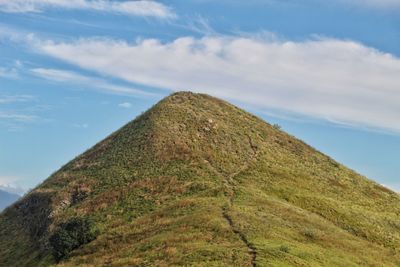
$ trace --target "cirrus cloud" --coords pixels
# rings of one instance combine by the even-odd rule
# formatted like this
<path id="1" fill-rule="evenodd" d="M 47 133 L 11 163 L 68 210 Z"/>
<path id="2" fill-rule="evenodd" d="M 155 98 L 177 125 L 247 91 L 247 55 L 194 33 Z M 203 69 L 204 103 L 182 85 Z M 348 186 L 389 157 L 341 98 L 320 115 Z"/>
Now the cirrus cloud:
<path id="1" fill-rule="evenodd" d="M 0 0 L 0 11 L 11 13 L 18 13 L 41 12 L 44 10 L 52 8 L 83 10 L 90 10 L 104 12 L 109 12 L 135 16 L 166 18 L 173 18 L 176 16 L 170 7 L 169 7 L 157 2 L 148 0 L 128 1 L 92 0 L 10 0 Z"/>
<path id="2" fill-rule="evenodd" d="M 0 78 L 3 78 L 14 79 L 18 78 L 18 72 L 16 68 L 8 68 L 0 67 Z"/>
<path id="3" fill-rule="evenodd" d="M 341 0 L 339 0 L 345 4 L 350 4 L 354 5 L 370 7 L 387 8 L 400 7 L 400 1 L 398 0 L 354 0 L 350 1 L 346 0 L 347 1 Z"/>
<path id="4" fill-rule="evenodd" d="M 23 102 L 28 102 L 35 98 L 34 97 L 30 95 L 0 95 L 0 105 L 3 104 L 9 104 Z"/>
<path id="5" fill-rule="evenodd" d="M 34 115 L 19 114 L 13 113 L 0 112 L 0 121 L 2 120 L 6 120 L 18 122 L 29 123 L 34 122 L 39 119 L 38 117 Z"/>
<path id="6" fill-rule="evenodd" d="M 132 104 L 128 102 L 126 102 L 118 104 L 119 107 L 128 109 L 132 107 Z"/>
<path id="7" fill-rule="evenodd" d="M 30 70 L 32 74 L 38 77 L 51 81 L 74 84 L 87 87 L 92 88 L 96 90 L 100 90 L 107 93 L 115 94 L 132 96 L 143 97 L 155 96 L 155 94 L 147 92 L 142 90 L 129 87 L 116 85 L 99 78 L 82 75 L 78 73 L 71 71 L 55 69 L 41 68 L 36 68 Z"/>

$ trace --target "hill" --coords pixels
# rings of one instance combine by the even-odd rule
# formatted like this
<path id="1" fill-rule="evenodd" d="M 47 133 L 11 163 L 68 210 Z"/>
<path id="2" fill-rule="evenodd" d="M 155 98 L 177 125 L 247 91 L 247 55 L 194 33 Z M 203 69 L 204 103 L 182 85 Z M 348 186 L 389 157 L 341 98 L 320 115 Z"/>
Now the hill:
<path id="1" fill-rule="evenodd" d="M 20 196 L 1 190 L 0 191 L 0 212 L 5 208 L 10 205 L 17 200 Z"/>
<path id="2" fill-rule="evenodd" d="M 131 122 L 64 166 L 23 198 L 0 214 L 0 266 L 46 266 L 54 264 L 62 266 L 400 266 L 400 196 L 393 192 L 345 167 L 299 140 L 256 117 L 228 103 L 206 95 L 183 92 L 171 95 Z"/>

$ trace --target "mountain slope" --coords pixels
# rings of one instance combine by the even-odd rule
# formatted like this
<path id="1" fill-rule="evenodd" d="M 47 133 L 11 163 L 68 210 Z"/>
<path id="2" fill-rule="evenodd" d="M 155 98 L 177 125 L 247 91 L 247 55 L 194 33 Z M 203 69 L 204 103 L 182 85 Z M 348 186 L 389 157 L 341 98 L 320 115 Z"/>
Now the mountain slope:
<path id="1" fill-rule="evenodd" d="M 357 174 L 298 140 L 248 113 L 225 102 L 206 95 L 187 93 L 176 93 L 163 100 L 151 109 L 63 167 L 13 206 L 5 210 L 0 217 L 0 266 L 49 265 L 56 263 L 54 243 L 48 242 L 68 233 L 68 225 L 87 219 L 93 222 L 96 239 L 86 238 L 60 258 L 59 266 L 89 265 L 94 266 L 171 266 L 175 265 L 196 266 L 400 266 L 400 196 L 393 192 Z"/>
<path id="2" fill-rule="evenodd" d="M 5 208 L 10 205 L 18 199 L 19 197 L 18 195 L 14 194 L 1 190 L 0 191 L 0 211 L 1 211 Z"/>

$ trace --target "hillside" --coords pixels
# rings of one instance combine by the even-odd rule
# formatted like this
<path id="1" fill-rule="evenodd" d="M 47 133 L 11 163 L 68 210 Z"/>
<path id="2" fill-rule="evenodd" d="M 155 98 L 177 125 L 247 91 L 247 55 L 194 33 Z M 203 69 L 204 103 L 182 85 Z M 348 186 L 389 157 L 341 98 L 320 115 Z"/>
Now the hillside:
<path id="1" fill-rule="evenodd" d="M 206 95 L 189 93 L 176 93 L 166 98 L 136 119 L 67 164 L 19 201 L 0 215 L 0 266 L 46 266 L 54 264 L 61 266 L 400 266 L 400 196 L 393 192 L 343 166 L 304 143 L 248 113 L 228 103 Z"/>
<path id="2" fill-rule="evenodd" d="M 5 208 L 10 205 L 18 199 L 19 197 L 18 195 L 14 194 L 1 190 L 0 191 L 0 212 Z"/>

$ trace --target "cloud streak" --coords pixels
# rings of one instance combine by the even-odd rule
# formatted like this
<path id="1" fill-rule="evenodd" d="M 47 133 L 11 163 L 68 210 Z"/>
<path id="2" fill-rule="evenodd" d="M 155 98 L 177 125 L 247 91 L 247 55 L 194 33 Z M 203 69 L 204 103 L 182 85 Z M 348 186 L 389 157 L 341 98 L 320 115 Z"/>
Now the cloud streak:
<path id="1" fill-rule="evenodd" d="M 30 115 L 14 113 L 0 112 L 0 120 L 5 120 L 14 122 L 27 123 L 31 123 L 36 121 L 40 118 L 34 115 Z"/>
<path id="2" fill-rule="evenodd" d="M 246 37 L 207 37 L 199 39 L 185 37 L 166 43 L 151 39 L 130 43 L 123 41 L 91 39 L 82 39 L 72 42 L 42 42 L 36 47 L 40 52 L 83 68 L 119 78 L 127 81 L 166 89 L 198 91 L 251 104 L 261 108 L 272 109 L 359 127 L 368 127 L 399 132 L 400 96 L 400 59 L 394 56 L 352 41 L 321 38 L 299 42 L 271 39 L 265 40 Z"/>
<path id="3" fill-rule="evenodd" d="M 132 104 L 128 102 L 123 102 L 125 103 L 121 103 L 118 105 L 119 107 L 128 109 L 132 107 Z"/>
<path id="4" fill-rule="evenodd" d="M 36 101 L 35 97 L 31 95 L 19 94 L 14 95 L 0 95 L 0 127 L 4 127 L 11 131 L 19 131 L 23 129 L 22 125 L 36 123 L 44 120 L 40 117 L 33 114 L 33 112 L 36 107 L 31 105 L 31 102 Z M 12 106 L 13 110 L 9 110 Z"/>
<path id="5" fill-rule="evenodd" d="M 350 5 L 349 4 L 353 5 L 369 7 L 386 8 L 399 8 L 400 6 L 400 1 L 398 0 L 354 0 L 350 1 L 346 0 L 336 0 L 344 4 Z"/>
<path id="6" fill-rule="evenodd" d="M 3 104 L 10 104 L 15 103 L 28 102 L 33 100 L 34 98 L 33 96 L 29 95 L 6 95 L 4 96 L 0 96 L 0 105 Z"/>
<path id="7" fill-rule="evenodd" d="M 133 96 L 147 97 L 152 96 L 156 95 L 142 90 L 136 89 L 130 87 L 120 86 L 112 84 L 102 79 L 82 75 L 75 72 L 63 70 L 56 69 L 36 68 L 35 69 L 31 69 L 31 73 L 38 77 L 51 81 L 74 84 L 87 87 L 98 90 L 108 93 L 124 95 Z"/>
<path id="8" fill-rule="evenodd" d="M 15 68 L 8 68 L 0 67 L 0 78 L 15 79 L 19 77 L 18 72 L 19 71 Z"/>
<path id="9" fill-rule="evenodd" d="M 4 12 L 13 13 L 43 12 L 45 10 L 55 8 L 59 9 L 82 10 L 88 10 L 102 12 L 122 14 L 132 16 L 151 17 L 155 17 L 164 19 L 168 19 L 176 17 L 171 8 L 155 1 L 144 0 L 134 1 L 120 1 L 98 0 L 0 0 L 0 11 Z"/>

